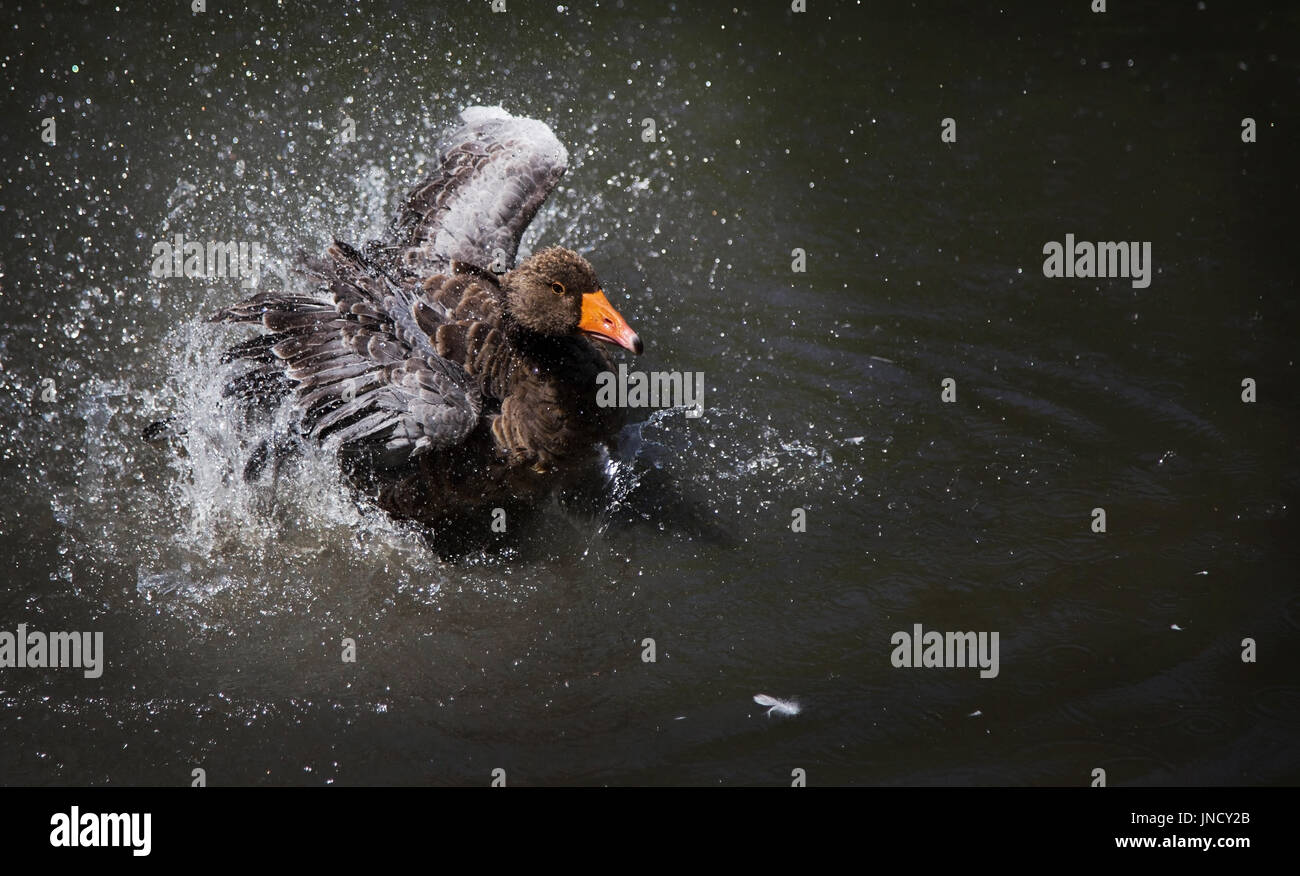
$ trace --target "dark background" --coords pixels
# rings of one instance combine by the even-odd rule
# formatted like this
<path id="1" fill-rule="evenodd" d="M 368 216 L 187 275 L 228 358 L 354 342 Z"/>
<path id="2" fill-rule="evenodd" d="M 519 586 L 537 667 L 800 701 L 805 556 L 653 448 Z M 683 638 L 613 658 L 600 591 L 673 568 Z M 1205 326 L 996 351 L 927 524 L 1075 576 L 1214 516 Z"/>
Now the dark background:
<path id="1" fill-rule="evenodd" d="M 796 767 L 814 784 L 1084 785 L 1102 767 L 1110 784 L 1231 785 L 1295 783 L 1300 774 L 1300 600 L 1296 592 L 1295 146 L 1300 12 L 1234 3 L 1090 4 L 838 4 L 811 0 L 804 15 L 782 3 L 539 5 L 513 0 L 497 15 L 483 1 L 452 6 L 211 3 L 197 16 L 183 3 L 5 4 L 0 156 L 0 629 L 103 630 L 110 664 L 98 681 L 74 671 L 0 670 L 0 783 L 187 785 L 196 766 L 215 784 L 486 784 L 497 766 L 516 784 L 788 784 Z M 322 454 L 271 487 L 238 479 L 247 440 L 219 409 L 219 352 L 234 336 L 201 318 L 244 294 L 232 280 L 159 280 L 148 275 L 153 242 L 172 238 L 262 240 L 273 257 L 376 235 L 463 106 L 493 103 L 549 123 L 570 151 L 572 167 L 525 242 L 581 249 L 648 348 L 637 367 L 705 372 L 705 417 L 659 412 L 640 431 L 640 466 L 659 466 L 732 537 L 699 536 L 667 504 L 637 525 L 616 522 L 638 468 L 617 466 L 609 506 L 596 515 L 549 510 L 539 532 L 508 550 L 443 564 L 416 535 L 351 502 Z M 1155 272 L 1146 290 L 1121 279 L 1044 279 L 1042 245 L 1069 233 L 1081 239 L 1152 241 Z M 1001 674 L 892 668 L 889 636 L 918 622 L 928 630 L 1000 631 Z M 181 457 L 142 443 L 141 429 L 169 413 L 192 423 Z M 797 718 L 765 718 L 756 693 L 798 700 Z M 342 638 L 358 640 L 358 664 L 339 662 Z M 40 142 L 40 119 L 57 119 L 58 144 Z M 808 509 L 808 532 L 789 531 L 793 507 Z M 957 119 L 958 142 L 940 142 L 941 118 Z M 940 403 L 942 378 L 957 380 L 958 403 Z M 1242 378 L 1258 381 L 1258 403 L 1240 402 Z M 792 248 L 807 249 L 808 272 L 790 272 Z M 1258 663 L 1240 661 L 1242 638 L 1258 641 Z M 657 119 L 660 142 L 641 142 L 644 117 Z M 642 638 L 656 638 L 658 662 L 641 663 Z M 1258 143 L 1241 143 L 1244 116 L 1257 120 Z M 1095 506 L 1107 508 L 1107 533 L 1089 530 Z M 356 121 L 357 142 L 336 141 L 345 117 Z M 55 379 L 57 400 L 40 401 L 41 379 Z"/>

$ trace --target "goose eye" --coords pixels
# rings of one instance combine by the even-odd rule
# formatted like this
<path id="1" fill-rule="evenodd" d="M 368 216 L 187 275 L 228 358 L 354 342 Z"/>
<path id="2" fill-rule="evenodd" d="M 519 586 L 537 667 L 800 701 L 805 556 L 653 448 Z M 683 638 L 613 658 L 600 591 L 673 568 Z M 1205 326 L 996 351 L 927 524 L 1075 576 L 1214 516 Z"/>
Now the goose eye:
<path id="1" fill-rule="evenodd" d="M 565 294 L 566 290 L 562 283 L 557 282 L 553 282 L 551 285 L 552 290 L 557 294 L 561 295 Z"/>

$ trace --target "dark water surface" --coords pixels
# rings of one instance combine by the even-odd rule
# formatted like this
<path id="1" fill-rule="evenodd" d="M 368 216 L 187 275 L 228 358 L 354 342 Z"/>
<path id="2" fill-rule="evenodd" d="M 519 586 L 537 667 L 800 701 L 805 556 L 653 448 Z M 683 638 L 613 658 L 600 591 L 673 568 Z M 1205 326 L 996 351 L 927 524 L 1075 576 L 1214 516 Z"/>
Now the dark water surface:
<path id="1" fill-rule="evenodd" d="M 509 11 L 294 4 L 192 14 L 184 3 L 6 4 L 0 216 L 0 630 L 102 630 L 105 672 L 0 668 L 0 782 L 11 784 L 187 784 L 196 766 L 215 784 L 485 783 L 499 766 L 514 784 L 784 784 L 802 767 L 810 784 L 1086 784 L 1099 767 L 1113 784 L 1268 784 L 1300 781 L 1300 596 L 1297 592 L 1295 157 L 1300 14 L 1209 1 L 1089 14 L 1086 2 L 928 11 L 920 4 L 736 4 L 509 4 Z M 585 252 L 648 349 L 637 367 L 705 373 L 705 416 L 659 411 L 640 428 L 639 462 L 614 466 L 610 501 L 597 514 L 549 508 L 538 530 L 509 549 L 444 563 L 414 534 L 352 501 L 324 452 L 270 482 L 242 482 L 243 440 L 219 409 L 221 348 L 240 335 L 202 318 L 245 294 L 236 280 L 154 279 L 148 269 L 156 240 L 260 240 L 277 263 L 306 248 L 376 236 L 463 106 L 493 103 L 549 123 L 571 152 L 570 171 L 524 241 L 527 247 L 563 242 Z M 1151 241 L 1155 269 L 1148 289 L 1124 279 L 1045 279 L 1042 246 L 1069 233 L 1086 240 Z M 894 668 L 890 636 L 917 623 L 930 631 L 998 631 L 1001 671 Z M 671 500 L 639 517 L 617 507 L 638 472 L 655 466 L 712 514 L 722 535 L 687 525 Z M 142 442 L 141 429 L 166 414 L 192 423 L 180 456 Z M 766 717 L 758 693 L 799 702 L 797 717 Z M 1244 116 L 1257 119 L 1258 143 L 1240 141 Z M 942 118 L 956 119 L 957 143 L 940 142 Z M 57 120 L 56 145 L 40 141 L 44 117 Z M 642 119 L 656 119 L 660 141 L 642 142 Z M 357 640 L 357 663 L 340 661 L 344 637 Z M 791 532 L 792 509 L 807 509 L 807 532 Z M 793 248 L 807 250 L 807 272 L 791 272 Z M 956 380 L 957 402 L 940 401 L 942 379 Z M 1244 378 L 1257 381 L 1258 402 L 1241 402 Z M 1091 531 L 1094 507 L 1107 510 L 1107 532 Z M 1242 639 L 1256 640 L 1258 661 L 1242 662 Z M 656 640 L 657 662 L 642 662 L 644 638 Z"/>

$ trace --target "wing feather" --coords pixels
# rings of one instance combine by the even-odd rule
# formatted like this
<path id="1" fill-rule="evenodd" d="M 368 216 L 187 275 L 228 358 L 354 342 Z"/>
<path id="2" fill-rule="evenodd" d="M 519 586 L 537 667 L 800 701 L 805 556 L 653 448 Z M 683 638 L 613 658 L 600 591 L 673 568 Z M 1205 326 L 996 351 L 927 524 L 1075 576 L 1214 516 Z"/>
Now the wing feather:
<path id="1" fill-rule="evenodd" d="M 395 267 L 416 274 L 448 270 L 454 260 L 485 270 L 504 271 L 513 267 L 521 236 L 568 167 L 568 152 L 548 126 L 541 121 L 513 116 L 501 108 L 475 106 L 461 112 L 462 125 L 444 140 L 439 150 L 438 167 L 412 191 L 389 226 L 387 239 L 382 247 Z"/>
<path id="2" fill-rule="evenodd" d="M 270 332 L 243 342 L 227 352 L 227 359 L 245 359 L 258 365 L 231 381 L 231 394 L 276 401 L 291 387 L 306 434 L 348 446 L 374 442 L 384 445 L 386 460 L 393 465 L 412 456 L 463 442 L 476 426 L 483 405 L 480 392 L 463 368 L 438 356 L 429 337 L 416 322 L 414 294 L 392 280 L 356 250 L 337 242 L 322 259 L 304 258 L 301 269 L 316 282 L 320 298 L 291 294 L 261 293 L 214 316 L 215 321 L 259 323 Z"/>

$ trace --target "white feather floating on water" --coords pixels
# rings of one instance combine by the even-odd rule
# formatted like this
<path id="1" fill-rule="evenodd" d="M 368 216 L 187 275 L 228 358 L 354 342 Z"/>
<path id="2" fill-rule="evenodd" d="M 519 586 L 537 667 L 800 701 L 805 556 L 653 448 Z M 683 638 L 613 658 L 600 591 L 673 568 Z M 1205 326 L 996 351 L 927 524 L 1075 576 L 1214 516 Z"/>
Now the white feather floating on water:
<path id="1" fill-rule="evenodd" d="M 753 698 L 757 704 L 769 707 L 766 715 L 770 718 L 773 713 L 785 716 L 793 716 L 799 713 L 801 709 L 797 702 L 790 700 L 781 700 L 765 694 L 756 694 Z"/>

